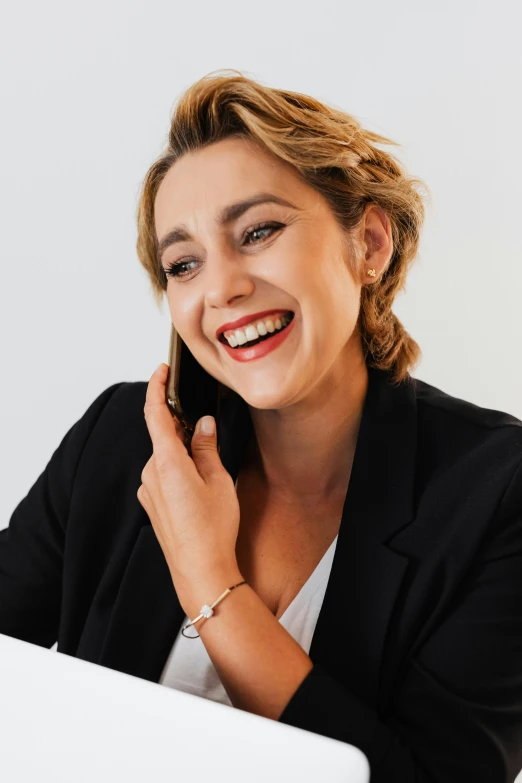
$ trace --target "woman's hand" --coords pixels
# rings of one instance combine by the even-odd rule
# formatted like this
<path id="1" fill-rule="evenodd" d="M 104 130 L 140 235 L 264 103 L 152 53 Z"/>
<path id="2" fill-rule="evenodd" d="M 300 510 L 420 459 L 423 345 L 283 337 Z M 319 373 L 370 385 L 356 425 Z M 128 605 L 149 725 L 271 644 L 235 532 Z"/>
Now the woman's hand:
<path id="1" fill-rule="evenodd" d="M 240 510 L 233 480 L 222 464 L 217 448 L 214 417 L 204 417 L 198 421 L 191 443 L 192 458 L 184 445 L 181 424 L 172 416 L 164 395 L 169 365 L 162 363 L 153 374 L 148 385 L 144 410 L 145 418 L 153 445 L 153 454 L 142 471 L 137 497 L 149 517 L 168 564 L 177 593 L 190 591 L 191 585 L 212 574 L 222 575 L 239 573 L 235 550 L 239 528 Z M 214 424 L 214 434 L 206 434 L 199 428 L 204 418 Z"/>

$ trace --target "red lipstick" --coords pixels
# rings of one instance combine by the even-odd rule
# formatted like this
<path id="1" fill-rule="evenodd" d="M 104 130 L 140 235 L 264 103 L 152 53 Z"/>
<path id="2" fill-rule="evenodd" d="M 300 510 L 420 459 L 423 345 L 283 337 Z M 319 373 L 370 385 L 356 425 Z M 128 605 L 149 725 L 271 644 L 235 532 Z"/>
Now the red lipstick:
<path id="1" fill-rule="evenodd" d="M 295 315 L 291 322 L 281 330 L 274 332 L 269 338 L 249 347 L 243 346 L 233 348 L 227 343 L 219 341 L 225 351 L 234 359 L 241 362 L 247 362 L 262 357 L 276 349 L 285 341 L 293 329 L 296 319 Z M 272 311 L 276 313 L 282 311 Z"/>
<path id="2" fill-rule="evenodd" d="M 235 321 L 226 323 L 219 327 L 215 334 L 218 339 L 224 331 L 236 329 L 272 314 L 279 313 L 281 314 L 292 311 L 279 308 L 280 309 L 272 309 L 263 311 L 242 317 Z"/>

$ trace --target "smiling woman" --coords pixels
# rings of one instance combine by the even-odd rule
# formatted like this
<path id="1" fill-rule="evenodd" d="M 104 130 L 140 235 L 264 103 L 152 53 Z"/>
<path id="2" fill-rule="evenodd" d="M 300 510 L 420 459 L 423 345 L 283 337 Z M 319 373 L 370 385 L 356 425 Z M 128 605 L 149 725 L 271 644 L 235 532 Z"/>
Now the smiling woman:
<path id="1" fill-rule="evenodd" d="M 57 638 L 59 651 L 357 746 L 369 757 L 372 783 L 511 783 L 522 766 L 522 422 L 506 413 L 480 408 L 411 376 L 421 351 L 391 310 L 417 252 L 424 211 L 420 180 L 409 176 L 395 157 L 379 148 L 394 142 L 364 129 L 354 117 L 305 95 L 265 86 L 234 72 L 201 78 L 181 96 L 172 118 L 167 148 L 146 174 L 138 208 L 138 253 L 158 304 L 167 299 L 172 323 L 184 343 L 184 400 L 201 416 L 209 388 L 223 390 L 224 402 L 208 430 L 196 428 L 188 453 L 165 399 L 166 365 L 161 365 L 148 382 L 118 383 L 103 391 L 68 433 L 0 537 L 0 632 L 52 647 Z M 183 634 L 197 624 L 198 635 Z"/>
<path id="2" fill-rule="evenodd" d="M 359 241 L 363 217 L 369 204 L 389 220 L 390 239 L 385 260 L 375 277 L 364 276 L 357 324 L 366 361 L 373 366 L 392 371 L 395 380 L 401 381 L 420 359 L 420 349 L 390 310 L 394 299 L 405 283 L 407 271 L 416 254 L 425 211 L 419 191 L 426 188 L 422 180 L 408 176 L 396 158 L 375 145 L 392 145 L 396 142 L 362 128 L 355 117 L 329 107 L 309 96 L 272 89 L 237 74 L 225 76 L 210 75 L 196 82 L 179 100 L 171 123 L 168 147 L 150 169 L 144 180 L 138 214 L 138 257 L 149 275 L 155 300 L 161 304 L 170 279 L 192 281 L 199 272 L 207 251 L 186 225 L 173 226 L 168 222 L 172 215 L 190 215 L 189 195 L 196 195 L 199 183 L 207 205 L 217 211 L 210 217 L 216 238 L 225 239 L 227 229 L 234 230 L 234 242 L 242 241 L 243 254 L 260 251 L 286 230 L 286 224 L 276 219 L 286 217 L 290 225 L 297 223 L 313 237 L 324 225 L 324 218 L 335 223 L 336 237 L 346 271 L 354 272 L 365 252 Z M 260 182 L 271 186 L 265 192 L 255 193 L 251 176 L 252 167 L 261 172 Z M 318 260 L 314 260 L 326 284 L 334 285 L 336 281 Z M 185 208 L 174 212 L 173 191 L 183 200 Z M 192 205 L 192 214 L 202 220 L 202 202 Z M 227 203 L 226 192 L 245 196 L 234 203 Z M 164 201 L 170 204 L 171 212 L 164 213 Z M 283 252 L 278 244 L 271 254 Z M 246 216 L 241 227 L 233 225 Z M 313 260 L 310 251 L 304 257 Z"/>

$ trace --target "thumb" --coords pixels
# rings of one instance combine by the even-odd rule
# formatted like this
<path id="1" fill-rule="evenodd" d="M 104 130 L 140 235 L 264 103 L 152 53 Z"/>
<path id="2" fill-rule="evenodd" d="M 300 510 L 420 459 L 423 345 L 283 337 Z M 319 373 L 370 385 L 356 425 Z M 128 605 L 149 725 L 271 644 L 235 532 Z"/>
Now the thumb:
<path id="1" fill-rule="evenodd" d="M 222 464 L 219 458 L 217 447 L 216 426 L 214 417 L 208 415 L 198 419 L 191 442 L 191 451 L 192 457 L 200 474 L 204 479 L 208 477 L 222 469 Z"/>

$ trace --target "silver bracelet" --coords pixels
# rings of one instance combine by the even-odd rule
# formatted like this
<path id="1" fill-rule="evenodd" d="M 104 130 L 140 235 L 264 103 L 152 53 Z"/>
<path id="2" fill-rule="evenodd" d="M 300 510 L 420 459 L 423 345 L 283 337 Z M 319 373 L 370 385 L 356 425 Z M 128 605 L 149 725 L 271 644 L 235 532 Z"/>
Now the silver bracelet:
<path id="1" fill-rule="evenodd" d="M 196 636 L 187 636 L 184 632 L 188 627 L 193 626 L 200 620 L 204 618 L 210 618 L 213 614 L 214 607 L 219 603 L 235 588 L 243 584 L 247 584 L 246 580 L 244 580 L 226 589 L 217 600 L 209 606 L 206 604 L 201 607 L 201 612 L 197 617 L 182 628 L 182 635 L 190 639 L 200 638 L 198 633 Z"/>

